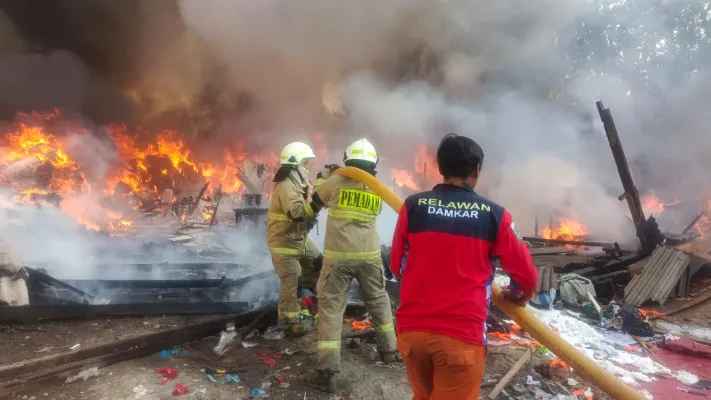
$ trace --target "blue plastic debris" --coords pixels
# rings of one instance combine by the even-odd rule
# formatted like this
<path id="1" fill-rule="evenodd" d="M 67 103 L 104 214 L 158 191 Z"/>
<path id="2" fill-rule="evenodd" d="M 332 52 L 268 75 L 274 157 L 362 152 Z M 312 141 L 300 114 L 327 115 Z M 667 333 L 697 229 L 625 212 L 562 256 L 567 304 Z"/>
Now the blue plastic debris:
<path id="1" fill-rule="evenodd" d="M 162 349 L 160 353 L 160 357 L 164 358 L 168 358 L 172 355 L 174 355 L 178 357 L 184 357 L 188 355 L 187 351 L 183 349 Z"/>

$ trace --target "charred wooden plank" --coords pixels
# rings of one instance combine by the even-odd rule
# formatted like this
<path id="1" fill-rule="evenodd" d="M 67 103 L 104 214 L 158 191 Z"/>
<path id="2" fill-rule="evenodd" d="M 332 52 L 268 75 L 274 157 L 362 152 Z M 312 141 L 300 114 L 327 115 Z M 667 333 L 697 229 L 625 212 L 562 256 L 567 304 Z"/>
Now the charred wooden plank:
<path id="1" fill-rule="evenodd" d="M 643 252 L 650 254 L 655 246 L 649 241 L 645 232 L 645 224 L 646 220 L 637 188 L 634 183 L 624 151 L 613 119 L 610 110 L 604 107 L 602 101 L 597 101 L 596 104 L 600 118 L 603 123 L 605 131 L 618 171 L 625 192 L 620 196 L 620 200 L 626 199 L 627 201 L 636 230 L 637 235 L 640 241 Z"/>
<path id="2" fill-rule="evenodd" d="M 567 240 L 561 239 L 550 239 L 534 237 L 523 237 L 523 240 L 534 243 L 540 243 L 562 245 L 570 245 L 592 247 L 611 247 L 615 245 L 615 243 L 606 242 L 586 241 Z"/>
<path id="3" fill-rule="evenodd" d="M 112 304 L 102 305 L 73 304 L 59 305 L 36 305 L 5 307 L 0 307 L 0 322 L 25 322 L 43 320 L 51 320 L 100 317 L 109 316 L 192 315 L 203 315 L 232 314 L 246 312 L 249 307 L 247 302 L 214 302 L 192 303 L 179 302 L 173 303 L 161 303 Z"/>
<path id="4" fill-rule="evenodd" d="M 682 232 L 682 234 L 685 234 L 689 232 L 703 216 L 705 213 L 705 211 L 702 211 L 688 224 Z"/>

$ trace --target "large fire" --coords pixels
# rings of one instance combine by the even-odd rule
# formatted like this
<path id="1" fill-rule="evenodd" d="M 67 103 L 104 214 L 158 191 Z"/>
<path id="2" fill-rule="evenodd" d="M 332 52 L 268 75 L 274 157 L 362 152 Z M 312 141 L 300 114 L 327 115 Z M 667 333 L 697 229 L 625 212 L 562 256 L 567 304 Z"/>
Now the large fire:
<path id="1" fill-rule="evenodd" d="M 435 154 L 433 154 L 427 146 L 423 144 L 419 144 L 415 153 L 414 166 L 414 174 L 406 169 L 395 169 L 391 170 L 391 175 L 396 186 L 401 187 L 405 187 L 417 191 L 422 190 L 427 187 L 432 186 L 441 180 Z"/>
<path id="2" fill-rule="evenodd" d="M 151 136 L 150 140 L 139 140 L 140 134 L 121 125 L 105 127 L 109 134 L 104 139 L 117 154 L 116 160 L 105 160 L 108 170 L 101 181 L 88 179 L 89 171 L 99 168 L 81 163 L 73 155 L 67 132 L 71 132 L 74 142 L 92 139 L 91 130 L 75 122 L 67 122 L 59 112 L 19 114 L 11 127 L 6 130 L 0 148 L 0 186 L 15 189 L 15 201 L 42 204 L 53 202 L 87 228 L 98 230 L 128 231 L 134 222 L 116 210 L 128 207 L 114 207 L 118 198 L 131 208 L 148 207 L 152 204 L 174 200 L 179 196 L 194 196 L 206 182 L 211 189 L 204 196 L 209 199 L 209 194 L 217 189 L 220 193 L 237 194 L 243 190 L 243 184 L 237 176 L 238 170 L 247 158 L 247 153 L 241 144 L 237 143 L 232 148 L 224 150 L 220 157 L 213 157 L 209 161 L 198 159 L 179 132 L 163 131 Z M 279 158 L 272 153 L 262 154 L 249 154 L 249 160 L 275 166 Z M 87 198 L 98 201 L 105 210 L 99 219 L 88 210 Z M 213 212 L 203 212 L 203 217 L 209 217 Z M 165 200 L 166 192 L 171 198 Z"/>
<path id="3" fill-rule="evenodd" d="M 557 222 L 557 226 L 554 228 L 549 225 L 545 226 L 540 236 L 546 239 L 575 240 L 582 240 L 583 237 L 588 234 L 588 229 L 583 224 L 576 220 L 572 219 L 562 219 Z"/>

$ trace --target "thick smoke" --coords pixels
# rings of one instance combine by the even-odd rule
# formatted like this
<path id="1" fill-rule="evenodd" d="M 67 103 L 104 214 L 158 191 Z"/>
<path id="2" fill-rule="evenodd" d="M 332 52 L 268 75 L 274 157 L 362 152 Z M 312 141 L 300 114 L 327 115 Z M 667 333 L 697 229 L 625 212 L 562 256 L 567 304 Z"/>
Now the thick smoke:
<path id="1" fill-rule="evenodd" d="M 616 201 L 622 190 L 593 102 L 602 99 L 612 110 L 640 191 L 654 191 L 666 201 L 681 201 L 674 217 L 685 221 L 706 196 L 709 140 L 704 118 L 708 80 L 708 3 L 687 1 L 639 1 L 544 0 L 531 3 L 508 0 L 493 2 L 454 0 L 334 1 L 290 2 L 285 0 L 213 2 L 190 0 L 143 2 L 99 1 L 82 14 L 83 2 L 67 2 L 48 11 L 60 21 L 54 31 L 39 30 L 37 21 L 27 21 L 33 7 L 3 6 L 8 18 L 0 17 L 0 33 L 14 40 L 3 43 L 0 72 L 15 79 L 0 80 L 2 110 L 59 105 L 73 108 L 92 119 L 132 118 L 147 124 L 176 124 L 195 137 L 210 137 L 212 144 L 248 139 L 248 145 L 278 148 L 290 140 L 305 140 L 298 132 L 326 131 L 332 153 L 357 137 L 366 136 L 375 142 L 382 159 L 382 175 L 390 168 L 411 168 L 417 142 L 434 148 L 443 134 L 453 131 L 475 138 L 486 150 L 481 192 L 511 209 L 524 233 L 533 233 L 533 215 L 538 212 L 544 224 L 549 216 L 581 219 L 593 235 L 602 239 L 633 240 L 625 204 Z M 21 95 L 14 103 L 5 89 L 34 77 L 37 82 L 28 82 L 28 101 Z"/>

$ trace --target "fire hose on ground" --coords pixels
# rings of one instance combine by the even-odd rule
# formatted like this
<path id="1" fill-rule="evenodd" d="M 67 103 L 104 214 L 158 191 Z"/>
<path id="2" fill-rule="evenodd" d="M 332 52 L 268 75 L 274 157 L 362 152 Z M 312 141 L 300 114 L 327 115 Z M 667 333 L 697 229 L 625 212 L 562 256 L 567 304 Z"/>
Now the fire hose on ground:
<path id="1" fill-rule="evenodd" d="M 508 300 L 503 297 L 501 288 L 494 284 L 492 288 L 492 301 L 497 307 L 511 318 L 537 340 L 551 351 L 558 357 L 574 368 L 581 376 L 597 386 L 615 399 L 628 400 L 646 400 L 644 396 L 625 384 L 616 377 L 603 369 L 577 349 L 558 336 L 555 332 L 536 318 L 524 307 Z M 394 192 L 373 176 L 362 170 L 352 167 L 343 167 L 333 172 L 335 173 L 362 182 L 377 194 L 398 213 L 404 202 Z"/>

